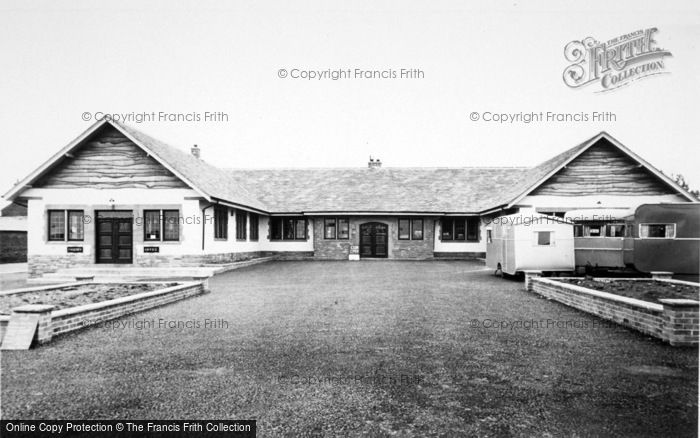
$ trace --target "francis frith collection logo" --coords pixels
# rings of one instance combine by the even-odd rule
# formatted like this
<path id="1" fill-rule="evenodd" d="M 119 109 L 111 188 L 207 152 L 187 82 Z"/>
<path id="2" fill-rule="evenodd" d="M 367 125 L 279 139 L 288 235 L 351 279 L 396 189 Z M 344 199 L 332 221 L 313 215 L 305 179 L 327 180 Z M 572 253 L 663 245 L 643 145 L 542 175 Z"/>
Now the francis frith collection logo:
<path id="1" fill-rule="evenodd" d="M 592 37 L 572 41 L 565 46 L 565 57 L 571 64 L 564 70 L 563 79 L 566 85 L 572 88 L 579 88 L 587 85 L 596 84 L 601 88 L 595 92 L 607 92 L 628 85 L 634 81 L 651 76 L 667 73 L 663 57 L 672 56 L 669 51 L 658 47 L 654 38 L 657 28 L 648 28 L 622 35 L 602 43 Z"/>

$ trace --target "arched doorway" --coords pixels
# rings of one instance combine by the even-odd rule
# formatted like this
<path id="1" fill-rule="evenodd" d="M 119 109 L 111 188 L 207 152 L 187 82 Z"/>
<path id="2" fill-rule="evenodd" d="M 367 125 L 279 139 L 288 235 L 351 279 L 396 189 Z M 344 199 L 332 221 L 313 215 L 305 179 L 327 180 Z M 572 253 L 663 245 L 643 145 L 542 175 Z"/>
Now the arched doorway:
<path id="1" fill-rule="evenodd" d="M 388 255 L 388 227 L 386 224 L 375 222 L 362 224 L 360 227 L 360 256 L 366 258 L 386 258 Z"/>

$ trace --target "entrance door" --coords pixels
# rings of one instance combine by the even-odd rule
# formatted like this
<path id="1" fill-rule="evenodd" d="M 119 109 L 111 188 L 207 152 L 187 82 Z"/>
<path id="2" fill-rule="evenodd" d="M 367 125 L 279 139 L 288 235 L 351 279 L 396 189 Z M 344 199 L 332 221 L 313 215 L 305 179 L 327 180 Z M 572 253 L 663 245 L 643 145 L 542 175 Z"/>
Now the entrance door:
<path id="1" fill-rule="evenodd" d="M 133 257 L 133 220 L 131 212 L 121 212 L 111 211 L 109 212 L 97 212 L 96 236 L 97 256 L 96 263 L 127 264 L 132 263 Z"/>
<path id="2" fill-rule="evenodd" d="M 361 257 L 378 258 L 386 258 L 388 255 L 388 227 L 386 224 L 378 223 L 367 223 L 360 226 L 360 253 Z"/>

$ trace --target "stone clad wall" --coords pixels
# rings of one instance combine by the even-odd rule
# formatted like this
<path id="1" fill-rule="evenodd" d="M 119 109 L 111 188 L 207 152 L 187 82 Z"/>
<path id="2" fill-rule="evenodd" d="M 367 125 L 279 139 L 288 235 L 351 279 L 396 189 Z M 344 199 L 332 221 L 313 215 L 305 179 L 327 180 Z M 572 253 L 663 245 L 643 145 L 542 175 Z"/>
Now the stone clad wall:
<path id="1" fill-rule="evenodd" d="M 412 259 L 417 260 L 433 258 L 435 222 L 433 218 L 423 218 L 423 240 L 398 240 L 398 216 L 361 216 L 350 218 L 350 239 L 324 239 L 324 217 L 320 217 L 314 221 L 314 258 L 321 260 L 347 260 L 350 253 L 351 246 L 359 246 L 360 236 L 360 226 L 365 223 L 376 222 L 388 225 L 388 259 Z"/>

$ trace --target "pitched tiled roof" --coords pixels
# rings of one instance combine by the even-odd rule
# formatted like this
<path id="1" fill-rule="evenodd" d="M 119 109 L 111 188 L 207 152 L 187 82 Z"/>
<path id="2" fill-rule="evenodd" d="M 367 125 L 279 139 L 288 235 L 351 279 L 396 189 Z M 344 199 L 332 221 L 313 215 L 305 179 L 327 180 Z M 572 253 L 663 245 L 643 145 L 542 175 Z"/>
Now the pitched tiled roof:
<path id="1" fill-rule="evenodd" d="M 115 122 L 110 122 L 125 132 L 143 146 L 151 151 L 197 187 L 209 195 L 218 199 L 264 211 L 268 211 L 267 206 L 262 203 L 247 190 L 230 177 L 226 171 L 211 165 L 179 149 L 169 145 L 129 126 Z"/>
<path id="2" fill-rule="evenodd" d="M 502 193 L 518 185 L 527 174 L 528 168 L 315 168 L 300 169 L 232 169 L 228 171 L 230 178 L 251 191 L 255 190 L 257 196 L 273 212 L 428 212 L 440 213 L 463 212 L 479 212 L 494 206 Z"/>
<path id="3" fill-rule="evenodd" d="M 7 199 L 11 200 L 49 169 L 66 153 L 77 147 L 91 133 L 108 123 L 120 130 L 184 180 L 207 197 L 269 213 L 353 212 L 400 213 L 478 213 L 512 204 L 542 183 L 545 179 L 604 135 L 623 151 L 654 171 L 656 170 L 603 132 L 532 168 L 323 168 L 275 169 L 220 169 L 126 125 L 110 121 L 95 124 L 5 195 Z"/>

